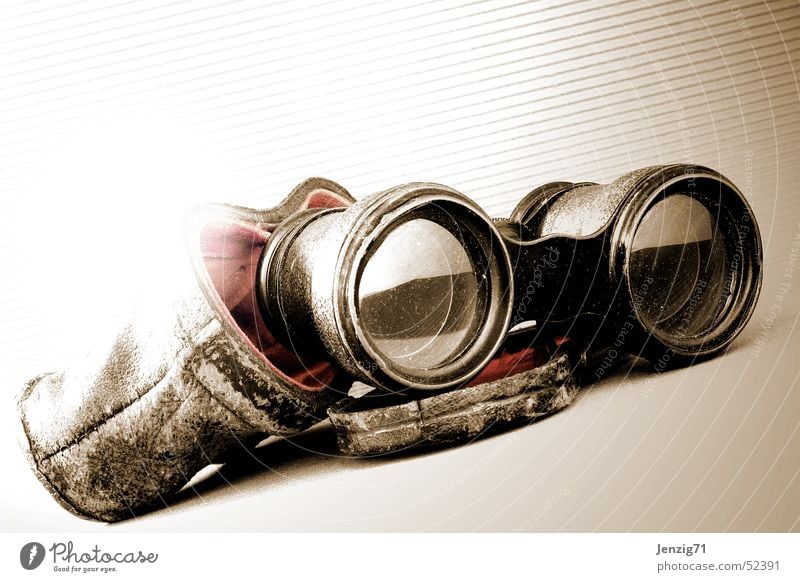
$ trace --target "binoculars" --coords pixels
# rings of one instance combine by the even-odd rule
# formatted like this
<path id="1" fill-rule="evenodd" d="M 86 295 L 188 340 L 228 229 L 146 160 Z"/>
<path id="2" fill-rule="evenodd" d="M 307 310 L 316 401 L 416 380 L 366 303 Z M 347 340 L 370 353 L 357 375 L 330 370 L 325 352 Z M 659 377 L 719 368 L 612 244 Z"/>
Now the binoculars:
<path id="1" fill-rule="evenodd" d="M 700 166 L 673 165 L 643 169 L 623 176 L 609 185 L 557 182 L 535 189 L 518 203 L 508 220 L 492 220 L 472 201 L 447 186 L 424 183 L 409 184 L 365 198 L 348 209 L 307 210 L 292 217 L 273 232 L 260 259 L 256 281 L 258 302 L 267 325 L 294 351 L 331 359 L 361 381 L 390 391 L 450 389 L 465 384 L 486 366 L 513 327 L 530 321 L 542 328 L 560 324 L 597 347 L 623 332 L 626 349 L 655 363 L 679 364 L 716 354 L 727 347 L 744 327 L 755 306 L 761 279 L 761 243 L 753 214 L 741 192 L 720 174 Z"/>
<path id="2" fill-rule="evenodd" d="M 278 208 L 259 210 L 216 204 L 194 213 L 187 222 L 187 261 L 175 265 L 175 285 L 155 286 L 152 305 L 145 303 L 122 330 L 68 370 L 31 379 L 19 398 L 23 445 L 37 477 L 63 506 L 83 517 L 115 522 L 159 506 L 205 465 L 226 460 L 231 451 L 271 435 L 290 435 L 330 418 L 344 453 L 361 455 L 424 443 L 449 443 L 553 412 L 569 404 L 576 392 L 576 368 L 589 354 L 612 350 L 645 358 L 658 370 L 718 354 L 729 346 L 752 316 L 762 280 L 762 246 L 756 221 L 744 196 L 729 180 L 711 169 L 693 165 L 666 165 L 634 171 L 609 184 L 554 182 L 535 189 L 522 199 L 507 219 L 491 219 L 475 202 L 449 187 L 427 183 L 407 184 L 355 201 L 343 187 L 322 178 L 302 182 Z M 355 379 L 374 389 L 362 398 L 347 397 Z"/>

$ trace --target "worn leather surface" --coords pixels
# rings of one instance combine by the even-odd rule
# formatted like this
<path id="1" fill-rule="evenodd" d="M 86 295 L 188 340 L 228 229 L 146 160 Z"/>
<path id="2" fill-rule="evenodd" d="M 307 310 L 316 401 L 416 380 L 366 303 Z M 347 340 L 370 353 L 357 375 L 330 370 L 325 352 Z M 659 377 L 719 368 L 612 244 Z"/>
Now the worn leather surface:
<path id="1" fill-rule="evenodd" d="M 297 187 L 282 204 L 266 212 L 222 205 L 201 209 L 187 221 L 188 252 L 174 265 L 175 283 L 168 286 L 153 285 L 153 292 L 135 309 L 121 330 L 99 341 L 87 359 L 75 362 L 68 370 L 46 374 L 30 380 L 18 398 L 24 448 L 39 479 L 63 506 L 81 516 L 106 521 L 118 521 L 168 503 L 167 496 L 181 488 L 197 471 L 245 441 L 267 434 L 288 435 L 320 421 L 338 393 L 330 390 L 309 390 L 272 365 L 264 355 L 255 352 L 216 293 L 200 258 L 198 230 L 207 219 L 234 219 L 264 225 L 278 223 L 316 197 L 331 197 L 345 204 L 353 200 L 343 188 L 327 180 L 311 179 Z"/>

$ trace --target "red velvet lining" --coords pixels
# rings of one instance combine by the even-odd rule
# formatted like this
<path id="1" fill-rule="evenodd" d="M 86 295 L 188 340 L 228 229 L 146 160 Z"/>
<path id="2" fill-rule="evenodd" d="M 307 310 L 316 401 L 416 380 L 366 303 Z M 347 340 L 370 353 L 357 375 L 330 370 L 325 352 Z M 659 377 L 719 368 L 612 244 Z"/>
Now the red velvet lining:
<path id="1" fill-rule="evenodd" d="M 501 379 L 514 374 L 533 369 L 546 363 L 557 350 L 569 342 L 569 338 L 559 337 L 554 337 L 544 341 L 540 341 L 533 345 L 526 345 L 513 346 L 518 341 L 508 340 L 504 346 L 497 352 L 493 358 L 475 378 L 468 385 L 476 385 Z"/>
<path id="2" fill-rule="evenodd" d="M 207 270 L 218 296 L 246 341 L 267 365 L 305 390 L 316 391 L 326 388 L 342 375 L 340 369 L 331 362 L 299 356 L 276 340 L 261 318 L 255 295 L 255 283 L 257 264 L 266 242 L 275 224 L 258 224 L 232 220 L 215 220 L 203 226 L 200 235 L 200 250 Z M 303 207 L 324 208 L 344 206 L 346 201 L 332 193 L 320 190 L 310 194 Z"/>
<path id="3" fill-rule="evenodd" d="M 339 368 L 331 362 L 298 355 L 278 342 L 263 322 L 254 293 L 256 270 L 259 258 L 274 224 L 257 224 L 232 219 L 211 221 L 202 228 L 200 236 L 200 248 L 205 265 L 218 296 L 245 340 L 267 365 L 305 390 L 320 391 L 344 376 Z M 470 384 L 475 384 L 492 381 L 539 366 L 547 362 L 553 350 L 565 342 L 565 338 L 554 338 L 546 345 L 520 346 L 518 342 L 509 342 L 491 361 Z M 321 208 L 345 206 L 346 201 L 330 192 L 319 190 L 309 195 L 304 207 Z"/>

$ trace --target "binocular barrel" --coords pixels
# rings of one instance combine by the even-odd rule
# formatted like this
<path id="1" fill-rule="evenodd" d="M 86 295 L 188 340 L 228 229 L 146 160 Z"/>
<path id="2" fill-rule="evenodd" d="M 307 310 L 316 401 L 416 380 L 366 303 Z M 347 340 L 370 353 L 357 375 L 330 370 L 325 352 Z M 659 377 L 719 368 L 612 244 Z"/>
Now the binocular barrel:
<path id="1" fill-rule="evenodd" d="M 736 187 L 721 174 L 702 166 L 676 165 L 643 169 L 626 175 L 609 185 L 556 183 L 534 190 L 516 208 L 511 218 L 525 224 L 535 242 L 529 243 L 534 249 L 544 244 L 566 250 L 566 262 L 573 265 L 558 272 L 548 287 L 551 294 L 534 304 L 546 307 L 535 315 L 543 320 L 570 318 L 591 314 L 599 317 L 600 328 L 593 333 L 604 339 L 633 329 L 625 335 L 632 352 L 656 362 L 678 365 L 716 354 L 728 347 L 742 330 L 754 311 L 761 285 L 763 253 L 758 227 L 750 206 Z M 521 263 L 529 268 L 536 251 L 521 249 Z M 552 293 L 560 282 L 563 294 L 553 298 Z"/>

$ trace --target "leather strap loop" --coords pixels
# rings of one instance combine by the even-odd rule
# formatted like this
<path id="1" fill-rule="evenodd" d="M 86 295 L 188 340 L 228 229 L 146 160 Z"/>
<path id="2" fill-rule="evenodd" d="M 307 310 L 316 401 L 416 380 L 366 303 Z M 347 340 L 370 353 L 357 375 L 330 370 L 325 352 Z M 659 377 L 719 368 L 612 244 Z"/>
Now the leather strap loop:
<path id="1" fill-rule="evenodd" d="M 335 429 L 340 450 L 346 454 L 356 456 L 380 455 L 419 446 L 433 446 L 462 442 L 477 437 L 486 432 L 521 424 L 560 410 L 572 402 L 578 390 L 569 353 L 561 353 L 539 367 L 504 378 L 418 399 L 406 396 L 366 395 L 359 398 L 347 398 L 328 409 L 328 414 Z"/>

